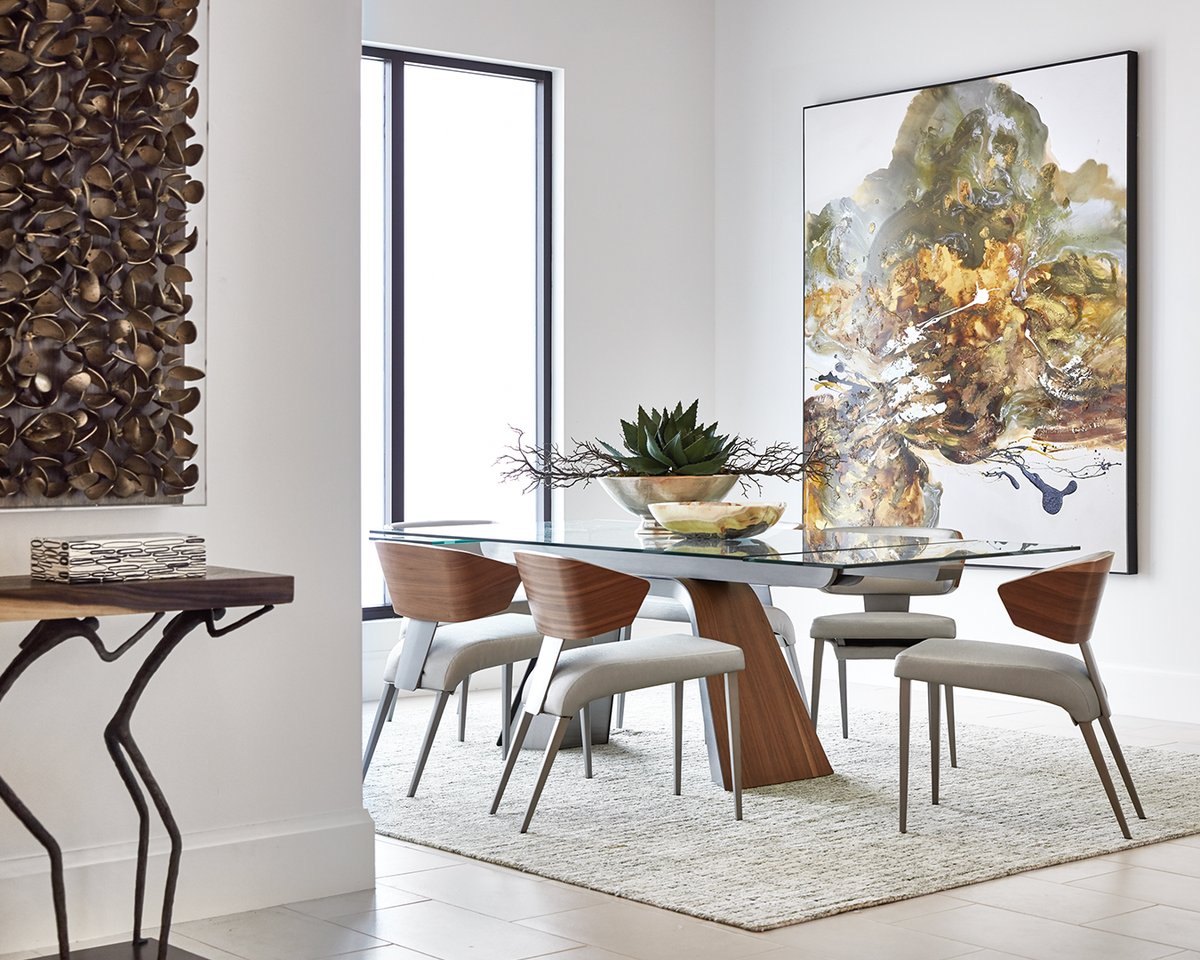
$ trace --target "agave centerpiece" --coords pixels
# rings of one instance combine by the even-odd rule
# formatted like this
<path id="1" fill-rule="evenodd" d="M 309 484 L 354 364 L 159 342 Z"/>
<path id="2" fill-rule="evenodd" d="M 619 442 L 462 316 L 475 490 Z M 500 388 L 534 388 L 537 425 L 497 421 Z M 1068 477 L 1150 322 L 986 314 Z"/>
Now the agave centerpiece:
<path id="1" fill-rule="evenodd" d="M 807 450 L 780 441 L 758 450 L 754 441 L 735 434 L 720 434 L 717 421 L 706 425 L 698 421 L 698 399 L 685 409 L 682 403 L 648 411 L 640 405 L 635 420 L 620 420 L 623 450 L 603 440 L 573 441 L 569 452 L 552 445 L 545 448 L 527 442 L 521 430 L 516 430 L 516 442 L 501 459 L 504 479 L 525 481 L 527 490 L 542 486 L 566 488 L 595 480 L 625 509 L 643 519 L 643 530 L 666 533 L 649 512 L 650 503 L 720 500 L 740 481 L 744 490 L 770 476 L 792 481 L 807 475 L 826 476 L 839 457 L 821 434 Z"/>

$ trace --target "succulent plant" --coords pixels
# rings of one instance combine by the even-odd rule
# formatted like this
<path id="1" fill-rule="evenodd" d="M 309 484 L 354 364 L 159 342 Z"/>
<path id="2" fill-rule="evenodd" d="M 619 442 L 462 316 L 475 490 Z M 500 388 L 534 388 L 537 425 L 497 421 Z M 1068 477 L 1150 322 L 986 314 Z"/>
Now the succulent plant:
<path id="1" fill-rule="evenodd" d="M 652 408 L 649 414 L 639 405 L 636 424 L 621 419 L 625 453 L 602 441 L 597 441 L 629 475 L 640 476 L 680 475 L 685 476 L 710 476 L 720 473 L 734 451 L 734 444 L 729 436 L 717 434 L 718 423 L 707 425 L 697 423 L 698 399 L 685 410 L 679 402 L 672 411 L 668 406 L 660 410 Z"/>

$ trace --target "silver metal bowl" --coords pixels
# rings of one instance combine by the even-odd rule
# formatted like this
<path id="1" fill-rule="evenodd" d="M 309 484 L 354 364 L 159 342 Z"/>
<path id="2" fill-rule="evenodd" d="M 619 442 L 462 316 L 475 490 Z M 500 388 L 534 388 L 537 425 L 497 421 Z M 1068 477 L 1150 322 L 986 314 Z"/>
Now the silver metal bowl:
<path id="1" fill-rule="evenodd" d="M 670 502 L 722 500 L 737 482 L 736 475 L 723 474 L 710 476 L 606 477 L 597 480 L 613 500 L 630 513 L 642 519 L 641 532 L 668 535 L 669 531 L 658 523 L 649 511 L 649 504 Z"/>

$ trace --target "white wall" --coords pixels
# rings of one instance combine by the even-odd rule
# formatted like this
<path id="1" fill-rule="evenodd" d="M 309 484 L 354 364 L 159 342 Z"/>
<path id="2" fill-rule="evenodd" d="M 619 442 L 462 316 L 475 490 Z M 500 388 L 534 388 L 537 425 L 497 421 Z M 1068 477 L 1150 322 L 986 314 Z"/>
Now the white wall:
<path id="1" fill-rule="evenodd" d="M 551 68 L 555 74 L 556 248 L 555 417 L 559 438 L 613 438 L 618 419 L 636 412 L 636 404 L 658 405 L 700 397 L 704 417 L 714 414 L 713 297 L 713 3 L 709 0 L 606 0 L 526 0 L 502 3 L 486 0 L 364 0 L 365 43 Z M 384 621 L 364 628 L 364 695 L 377 697 L 384 656 L 396 638 L 396 621 Z M 567 515 L 577 517 L 624 516 L 597 486 L 561 496 Z"/>
<path id="2" fill-rule="evenodd" d="M 173 805 L 186 840 L 176 918 L 182 920 L 366 887 L 372 883 L 372 826 L 362 809 L 360 787 L 357 384 L 358 244 L 358 65 L 361 36 L 357 1 L 339 0 L 337 17 L 322 0 L 211 0 L 207 101 L 211 125 L 208 140 L 208 489 L 207 506 L 9 513 L 0 514 L 0 571 L 26 572 L 29 540 L 34 535 L 181 529 L 206 536 L 211 563 L 294 574 L 297 600 L 223 640 L 194 635 L 168 661 L 135 715 L 133 729 Z M 83 642 L 75 641 L 39 662 L 0 705 L 0 771 L 61 840 L 67 855 L 72 938 L 95 937 L 129 929 L 135 816 L 102 742 L 102 729 L 150 643 L 148 639 L 116 665 L 102 665 Z M 54 938 L 45 855 L 5 810 L 0 813 L 0 953 L 50 944 Z M 157 917 L 165 832 L 156 826 L 148 916 Z M 13 624 L 0 632 L 0 664 L 14 654 L 20 633 Z M 103 628 L 111 642 L 129 623 L 106 619 Z"/>
<path id="3" fill-rule="evenodd" d="M 724 421 L 763 436 L 800 438 L 802 387 L 802 108 L 806 105 L 1133 48 L 1140 53 L 1139 243 L 1140 295 L 1138 322 L 1140 575 L 1111 578 L 1096 637 L 1097 649 L 1117 711 L 1200 722 L 1200 646 L 1191 607 L 1196 539 L 1196 404 L 1190 393 L 1200 349 L 1200 326 L 1195 321 L 1195 163 L 1200 137 L 1192 120 L 1200 88 L 1194 41 L 1200 22 L 1195 5 L 1164 0 L 1132 6 L 1119 0 L 1010 1 L 1002 11 L 973 13 L 958 0 L 931 0 L 919 7 L 880 0 L 811 5 L 787 0 L 718 0 L 716 22 L 717 357 L 752 355 L 754 365 L 724 367 L 718 359 L 718 411 Z M 990 640 L 1012 635 L 994 586 L 1013 574 L 971 569 L 958 593 L 937 607 L 959 620 L 960 634 Z M 845 606 L 829 598 L 793 591 L 780 597 L 799 624 Z M 891 669 L 856 663 L 859 678 L 883 678 Z M 799 489 L 782 487 L 770 491 L 798 500 Z"/>

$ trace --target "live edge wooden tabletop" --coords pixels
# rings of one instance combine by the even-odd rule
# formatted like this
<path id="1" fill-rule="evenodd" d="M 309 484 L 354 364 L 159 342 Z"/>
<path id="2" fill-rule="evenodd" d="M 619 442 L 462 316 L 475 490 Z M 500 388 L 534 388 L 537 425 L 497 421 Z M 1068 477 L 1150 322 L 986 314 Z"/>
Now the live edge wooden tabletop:
<path id="1" fill-rule="evenodd" d="M 213 566 L 208 566 L 205 577 L 94 583 L 63 583 L 33 579 L 28 576 L 0 577 L 0 621 L 26 621 L 284 604 L 293 601 L 294 581 L 293 576 Z"/>

